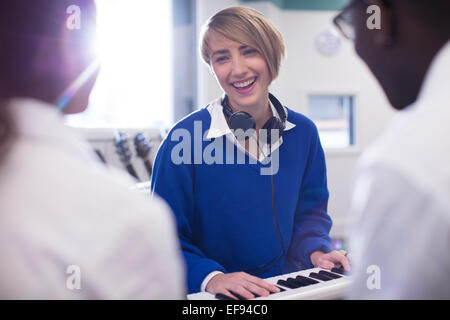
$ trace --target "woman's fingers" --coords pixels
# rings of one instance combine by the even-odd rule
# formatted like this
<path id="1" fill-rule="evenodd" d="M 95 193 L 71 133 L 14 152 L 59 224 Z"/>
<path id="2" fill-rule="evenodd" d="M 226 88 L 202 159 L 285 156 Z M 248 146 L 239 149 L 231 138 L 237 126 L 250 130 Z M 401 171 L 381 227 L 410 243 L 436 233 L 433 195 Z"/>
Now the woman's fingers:
<path id="1" fill-rule="evenodd" d="M 338 251 L 333 251 L 329 253 L 330 260 L 334 263 L 338 263 L 341 264 L 346 271 L 350 271 L 350 265 L 348 260 L 346 256 L 340 252 Z"/>
<path id="2" fill-rule="evenodd" d="M 319 266 L 317 267 L 330 270 L 336 265 L 332 262 L 327 260 L 323 260 L 319 262 Z"/>
<path id="3" fill-rule="evenodd" d="M 261 296 L 265 297 L 270 295 L 270 291 L 251 282 L 246 282 L 242 285 L 244 285 L 246 289 L 250 291 L 253 294 L 257 296 Z"/>
<path id="4" fill-rule="evenodd" d="M 244 283 L 242 284 L 238 284 L 232 285 L 230 289 L 229 290 L 233 293 L 237 294 L 242 297 L 246 299 L 251 299 L 255 298 L 254 294 L 245 287 L 246 284 Z"/>
<path id="5" fill-rule="evenodd" d="M 244 273 L 244 275 L 245 279 L 254 284 L 260 288 L 265 289 L 270 295 L 270 292 L 276 293 L 280 291 L 279 288 L 274 285 L 267 282 L 262 279 L 251 275 L 246 273 Z"/>
<path id="6" fill-rule="evenodd" d="M 258 296 L 267 296 L 272 292 L 279 292 L 279 288 L 273 285 L 272 285 L 261 279 L 250 275 L 244 272 L 235 272 L 237 273 L 225 274 L 221 274 L 217 275 L 211 279 L 207 286 L 207 291 L 214 294 L 220 293 L 228 296 L 236 300 L 241 297 L 245 299 L 252 299 Z"/>
<path id="7" fill-rule="evenodd" d="M 316 267 L 327 269 L 331 269 L 334 267 L 338 266 L 342 266 L 346 271 L 350 271 L 350 264 L 348 259 L 346 255 L 347 253 L 346 251 L 342 250 L 337 251 L 335 250 L 323 255 L 318 259 L 316 263 Z"/>

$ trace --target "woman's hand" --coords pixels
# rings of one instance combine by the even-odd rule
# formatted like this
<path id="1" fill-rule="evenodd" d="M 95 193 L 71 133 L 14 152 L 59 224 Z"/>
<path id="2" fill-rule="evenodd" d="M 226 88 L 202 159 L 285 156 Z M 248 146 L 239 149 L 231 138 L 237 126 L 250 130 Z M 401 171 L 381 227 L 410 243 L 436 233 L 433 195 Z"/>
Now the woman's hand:
<path id="1" fill-rule="evenodd" d="M 275 293 L 280 292 L 279 288 L 259 278 L 243 272 L 234 272 L 236 273 L 220 274 L 215 275 L 208 283 L 206 287 L 206 291 L 215 295 L 219 293 L 229 296 L 237 300 L 236 294 L 246 299 L 250 299 L 255 298 L 255 295 L 264 297 L 268 296 L 271 292 Z"/>
<path id="2" fill-rule="evenodd" d="M 311 262 L 315 268 L 316 267 L 321 268 L 329 270 L 340 265 L 347 271 L 350 271 L 350 264 L 347 255 L 346 251 L 342 250 L 335 250 L 328 253 L 325 253 L 321 251 L 317 251 L 313 252 L 310 256 Z"/>

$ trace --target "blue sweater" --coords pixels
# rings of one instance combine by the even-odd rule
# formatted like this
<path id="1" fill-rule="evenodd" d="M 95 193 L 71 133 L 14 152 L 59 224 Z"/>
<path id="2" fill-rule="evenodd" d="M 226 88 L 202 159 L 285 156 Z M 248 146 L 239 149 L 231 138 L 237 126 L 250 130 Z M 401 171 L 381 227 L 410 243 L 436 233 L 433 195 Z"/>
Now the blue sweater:
<path id="1" fill-rule="evenodd" d="M 328 194 L 324 154 L 315 125 L 306 117 L 289 109 L 287 120 L 297 126 L 283 133 L 283 142 L 279 149 L 279 171 L 273 175 L 276 216 L 285 250 L 283 251 L 274 222 L 272 207 L 272 187 L 270 175 L 261 175 L 262 163 L 252 160 L 230 142 L 218 144 L 220 138 L 208 140 L 201 137 L 210 127 L 211 117 L 206 107 L 191 114 L 177 123 L 170 131 L 157 152 L 151 183 L 152 190 L 168 202 L 176 218 L 179 237 L 187 268 L 187 283 L 189 293 L 198 292 L 205 277 L 212 271 L 232 272 L 243 271 L 265 278 L 312 267 L 309 255 L 318 249 L 327 252 L 332 251 L 329 233 L 332 223 L 327 211 Z M 203 152 L 217 148 L 211 154 L 219 160 L 212 164 L 199 158 L 200 147 Z M 201 134 L 200 140 L 188 139 L 189 133 L 194 138 L 194 131 Z M 282 257 L 273 265 L 268 263 L 282 253 Z M 237 162 L 238 155 L 245 158 L 245 163 Z"/>

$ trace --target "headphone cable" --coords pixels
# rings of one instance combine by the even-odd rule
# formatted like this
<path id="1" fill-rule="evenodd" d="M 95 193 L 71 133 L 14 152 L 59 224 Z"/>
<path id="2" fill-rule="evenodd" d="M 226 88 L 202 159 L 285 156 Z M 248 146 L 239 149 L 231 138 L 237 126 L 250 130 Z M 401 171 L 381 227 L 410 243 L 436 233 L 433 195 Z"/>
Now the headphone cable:
<path id="1" fill-rule="evenodd" d="M 256 275 L 260 274 L 264 272 L 272 267 L 282 258 L 285 253 L 285 249 L 284 244 L 278 222 L 275 205 L 275 192 L 274 181 L 273 176 L 272 165 L 270 166 L 271 172 L 271 185 L 272 199 L 271 197 L 272 203 L 272 213 L 273 221 L 277 236 L 282 248 L 282 250 L 280 254 L 274 258 L 270 260 L 270 261 L 248 270 L 249 271 L 257 269 L 265 268 L 254 273 Z M 266 157 L 259 144 L 259 140 L 252 136 L 255 140 L 258 148 L 262 154 Z M 272 150 L 271 152 L 272 145 L 270 140 L 269 145 L 269 153 L 268 157 L 271 157 Z"/>

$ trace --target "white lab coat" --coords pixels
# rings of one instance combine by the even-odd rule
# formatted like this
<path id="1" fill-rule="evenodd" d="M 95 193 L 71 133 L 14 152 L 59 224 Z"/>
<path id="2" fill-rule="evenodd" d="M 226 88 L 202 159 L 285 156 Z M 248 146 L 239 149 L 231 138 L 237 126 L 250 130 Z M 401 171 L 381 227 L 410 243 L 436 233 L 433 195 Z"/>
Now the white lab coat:
<path id="1" fill-rule="evenodd" d="M 133 181 L 120 171 L 106 167 L 96 160 L 93 154 L 63 122 L 55 108 L 39 101 L 28 99 L 12 99 L 7 105 L 16 123 L 16 136 L 13 146 L 0 166 L 0 299 L 185 299 L 184 270 L 183 262 L 178 245 L 174 223 L 168 207 L 159 199 L 152 200 L 140 193 L 130 190 Z"/>
<path id="2" fill-rule="evenodd" d="M 353 196 L 353 214 L 354 224 L 350 246 L 354 259 L 354 284 L 349 298 L 363 299 L 450 299 L 450 124 L 450 41 L 439 53 L 433 62 L 417 101 L 399 114 L 386 133 L 365 153 L 360 161 Z"/>

